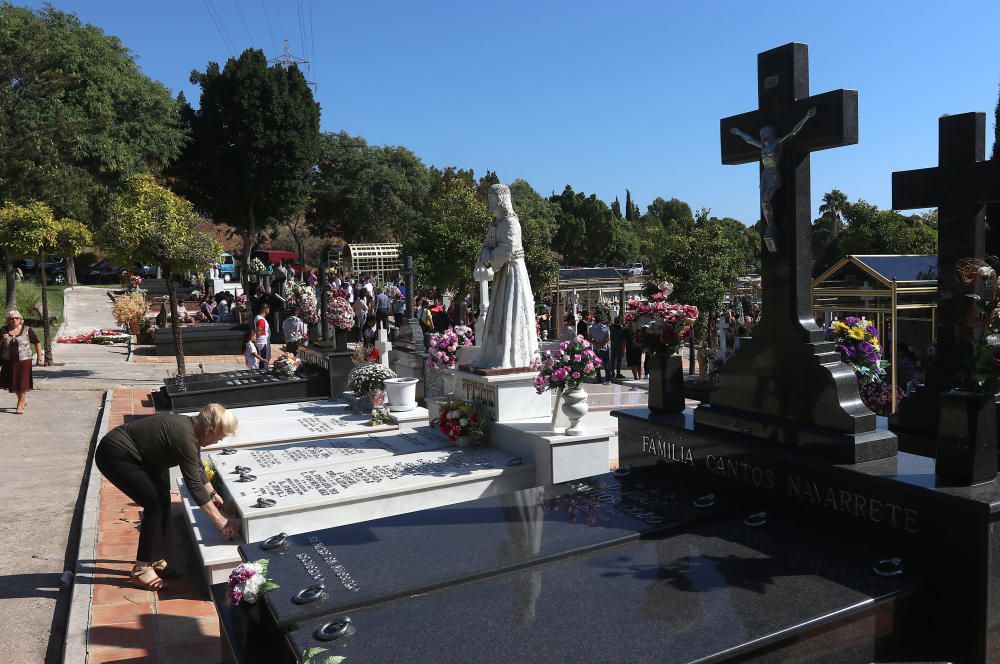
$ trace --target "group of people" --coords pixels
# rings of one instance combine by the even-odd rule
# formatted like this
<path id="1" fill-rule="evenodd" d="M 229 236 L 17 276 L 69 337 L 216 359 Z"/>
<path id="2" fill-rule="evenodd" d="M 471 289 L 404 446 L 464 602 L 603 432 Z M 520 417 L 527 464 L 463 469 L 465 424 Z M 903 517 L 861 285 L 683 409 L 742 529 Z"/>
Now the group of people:
<path id="1" fill-rule="evenodd" d="M 436 333 L 442 333 L 452 326 L 474 326 L 477 320 L 476 313 L 473 309 L 467 297 L 453 299 L 450 305 L 446 308 L 443 303 L 443 297 L 439 294 L 435 294 L 430 298 L 421 298 L 416 313 L 416 317 L 423 333 L 425 350 L 429 347 L 430 335 Z"/>
<path id="2" fill-rule="evenodd" d="M 615 380 L 625 379 L 621 369 L 626 365 L 631 371 L 633 380 L 642 378 L 642 348 L 635 343 L 635 335 L 631 327 L 625 326 L 620 316 L 614 318 L 613 322 L 609 325 L 603 320 L 594 318 L 589 311 L 583 311 L 579 318 L 573 313 L 567 314 L 560 332 L 560 342 L 572 339 L 577 335 L 582 336 L 590 342 L 594 351 L 602 361 L 602 366 L 597 368 L 596 382 L 608 384 Z"/>

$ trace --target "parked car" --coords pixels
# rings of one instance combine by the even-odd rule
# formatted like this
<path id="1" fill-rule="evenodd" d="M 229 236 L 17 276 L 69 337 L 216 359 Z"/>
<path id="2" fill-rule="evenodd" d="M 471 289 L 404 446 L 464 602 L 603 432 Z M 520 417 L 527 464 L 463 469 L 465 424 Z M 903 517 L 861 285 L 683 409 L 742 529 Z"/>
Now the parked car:
<path id="1" fill-rule="evenodd" d="M 134 265 L 132 270 L 133 274 L 137 275 L 145 279 L 151 279 L 156 278 L 158 271 L 158 266 L 149 264 L 140 264 L 138 263 Z"/>
<path id="2" fill-rule="evenodd" d="M 112 281 L 117 281 L 124 270 L 122 267 L 113 266 L 106 261 L 101 261 L 90 269 L 85 276 L 86 283 L 104 283 Z"/>
<path id="3" fill-rule="evenodd" d="M 644 265 L 640 262 L 635 262 L 625 269 L 625 273 L 630 276 L 642 276 L 645 272 Z"/>
<path id="4" fill-rule="evenodd" d="M 228 283 L 237 279 L 237 273 L 235 257 L 230 252 L 224 252 L 221 257 L 220 265 L 219 269 L 220 275 L 224 282 Z"/>

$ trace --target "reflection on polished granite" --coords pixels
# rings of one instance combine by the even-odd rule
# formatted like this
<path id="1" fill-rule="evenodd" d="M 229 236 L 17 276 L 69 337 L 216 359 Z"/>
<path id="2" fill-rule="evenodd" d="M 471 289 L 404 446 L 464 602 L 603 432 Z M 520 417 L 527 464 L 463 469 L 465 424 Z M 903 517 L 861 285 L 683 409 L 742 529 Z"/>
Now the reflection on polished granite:
<path id="1" fill-rule="evenodd" d="M 287 635 L 296 653 L 319 645 L 354 662 L 585 662 L 700 662 L 752 656 L 785 640 L 793 659 L 813 661 L 833 656 L 838 661 L 871 661 L 879 656 L 877 638 L 871 638 L 876 622 L 892 617 L 896 600 L 908 596 L 920 583 L 921 571 L 910 567 L 906 576 L 891 578 L 876 576 L 871 567 L 882 555 L 859 543 L 832 537 L 798 522 L 772 515 L 764 527 L 748 528 L 743 517 L 729 518 L 657 541 L 635 542 L 486 580 L 470 583 L 350 612 L 357 634 L 334 642 L 320 643 L 312 636 L 321 623 L 307 624 Z M 845 632 L 859 628 L 865 638 L 845 638 Z M 815 640 L 807 637 L 824 629 L 834 630 Z"/>

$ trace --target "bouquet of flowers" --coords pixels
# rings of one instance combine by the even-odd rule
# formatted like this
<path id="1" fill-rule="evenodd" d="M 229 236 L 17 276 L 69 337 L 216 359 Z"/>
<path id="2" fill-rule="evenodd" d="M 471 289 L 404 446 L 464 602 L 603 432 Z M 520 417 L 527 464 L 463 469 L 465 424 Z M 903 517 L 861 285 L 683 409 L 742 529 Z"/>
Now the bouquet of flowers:
<path id="1" fill-rule="evenodd" d="M 473 445 L 480 445 L 487 441 L 488 433 L 488 421 L 480 415 L 472 403 L 460 400 L 450 400 L 442 403 L 437 423 L 440 429 L 452 442 L 456 442 L 464 435 Z"/>
<path id="2" fill-rule="evenodd" d="M 438 370 L 455 368 L 457 364 L 457 349 L 461 346 L 474 346 L 474 330 L 467 326 L 458 325 L 439 334 L 431 334 L 426 363 L 426 367 Z"/>
<path id="3" fill-rule="evenodd" d="M 288 339 L 286 339 L 286 343 L 301 343 L 305 337 L 300 330 L 295 330 L 290 334 Z"/>
<path id="4" fill-rule="evenodd" d="M 848 316 L 843 321 L 835 320 L 827 331 L 827 339 L 834 342 L 842 360 L 855 372 L 859 385 L 859 393 L 867 408 L 880 415 L 887 415 L 891 409 L 892 399 L 892 385 L 884 380 L 889 363 L 882 359 L 882 351 L 878 337 L 878 330 L 872 324 L 853 316 Z M 897 401 L 906 395 L 904 391 L 898 390 Z"/>
<path id="5" fill-rule="evenodd" d="M 595 319 L 609 324 L 613 321 L 612 310 L 612 302 L 602 297 L 595 306 L 594 315 Z"/>
<path id="6" fill-rule="evenodd" d="M 303 321 L 308 324 L 313 324 L 319 321 L 319 311 L 318 302 L 315 290 L 310 286 L 299 283 L 292 283 L 289 289 L 287 299 L 291 309 L 298 307 L 301 309 Z"/>
<path id="7" fill-rule="evenodd" d="M 966 258 L 958 262 L 957 273 L 962 282 L 971 286 L 980 283 L 984 286 L 984 295 L 971 293 L 966 296 L 972 300 L 974 308 L 973 321 L 969 321 L 970 333 L 968 340 L 973 347 L 965 366 L 963 388 L 970 391 L 995 394 L 1000 393 L 1000 280 L 998 274 L 1000 263 L 995 257 L 988 260 Z"/>
<path id="8" fill-rule="evenodd" d="M 280 374 L 290 377 L 295 376 L 297 371 L 301 365 L 301 361 L 294 355 L 289 353 L 285 353 L 275 361 L 272 366 L 273 373 Z"/>
<path id="9" fill-rule="evenodd" d="M 194 290 L 191 290 L 186 299 L 192 299 L 196 300 L 200 299 L 201 295 L 200 291 L 196 289 L 192 289 Z"/>
<path id="10" fill-rule="evenodd" d="M 248 264 L 248 269 L 250 273 L 256 274 L 260 274 L 266 272 L 267 268 L 265 264 L 257 257 L 252 257 Z"/>
<path id="11" fill-rule="evenodd" d="M 228 581 L 229 598 L 233 607 L 242 603 L 253 605 L 266 593 L 278 588 L 279 586 L 267 578 L 268 564 L 268 559 L 261 559 L 254 562 L 243 563 L 235 568 L 230 574 Z"/>
<path id="12" fill-rule="evenodd" d="M 536 335 L 541 336 L 543 328 L 548 328 L 551 317 L 551 313 L 543 313 L 536 316 Z"/>
<path id="13" fill-rule="evenodd" d="M 203 466 L 205 473 L 206 477 L 210 483 L 213 481 L 217 473 L 214 463 L 210 460 L 203 460 Z"/>
<path id="14" fill-rule="evenodd" d="M 539 371 L 534 380 L 536 392 L 541 394 L 548 390 L 561 388 L 574 389 L 579 387 L 585 379 L 594 377 L 602 362 L 591 348 L 591 344 L 581 335 L 577 335 L 572 339 L 561 343 L 557 351 L 552 352 L 542 351 L 533 364 Z"/>
<path id="15" fill-rule="evenodd" d="M 141 284 L 143 280 L 139 275 L 134 274 L 129 277 L 129 281 L 130 285 L 133 289 L 137 289 Z"/>
<path id="16" fill-rule="evenodd" d="M 359 397 L 364 397 L 374 390 L 382 391 L 385 389 L 384 382 L 385 378 L 397 378 L 395 372 L 381 364 L 360 364 L 353 369 L 349 375 L 348 384 L 351 390 Z"/>
<path id="17" fill-rule="evenodd" d="M 635 343 L 649 353 L 664 353 L 668 355 L 674 355 L 691 335 L 693 330 L 693 326 L 699 315 L 698 309 L 692 305 L 670 304 L 660 301 L 652 305 L 652 319 L 648 324 L 640 326 L 635 335 Z"/>
<path id="18" fill-rule="evenodd" d="M 840 352 L 842 360 L 854 370 L 861 385 L 881 381 L 886 374 L 885 370 L 889 363 L 882 359 L 881 349 L 877 329 L 872 325 L 856 317 L 850 316 L 841 321 L 836 319 L 827 331 L 827 339 L 834 342 L 836 350 Z"/>
<path id="19" fill-rule="evenodd" d="M 390 284 L 385 286 L 384 291 L 391 300 L 398 296 L 403 296 L 400 290 L 397 286 Z"/>
<path id="20" fill-rule="evenodd" d="M 248 299 L 246 293 L 241 294 L 236 296 L 234 302 L 235 306 L 238 311 L 246 311 L 248 307 Z"/>
<path id="21" fill-rule="evenodd" d="M 355 313 L 350 303 L 344 297 L 338 296 L 329 298 L 327 302 L 327 317 L 331 324 L 341 330 L 347 330 L 352 329 L 355 325 Z"/>
<path id="22" fill-rule="evenodd" d="M 84 334 L 69 336 L 63 336 L 56 339 L 57 343 L 78 344 L 90 344 L 107 345 L 115 343 L 127 343 L 132 335 L 116 330 L 102 329 L 100 330 L 93 330 Z"/>

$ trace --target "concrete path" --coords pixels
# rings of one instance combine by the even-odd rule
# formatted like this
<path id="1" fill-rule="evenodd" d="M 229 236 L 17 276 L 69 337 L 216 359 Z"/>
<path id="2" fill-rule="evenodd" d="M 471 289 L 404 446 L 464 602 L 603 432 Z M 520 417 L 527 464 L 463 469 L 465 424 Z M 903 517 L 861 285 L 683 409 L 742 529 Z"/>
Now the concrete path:
<path id="1" fill-rule="evenodd" d="M 0 465 L 0 623 L 4 628 L 2 662 L 56 663 L 60 661 L 69 591 L 60 581 L 63 570 L 73 569 L 75 542 L 68 553 L 69 537 L 96 421 L 104 393 L 95 391 L 45 392 L 37 391 L 29 394 L 26 412 L 20 416 L 14 414 L 15 396 L 5 392 L 0 393 L 0 426 L 3 461 Z"/>

